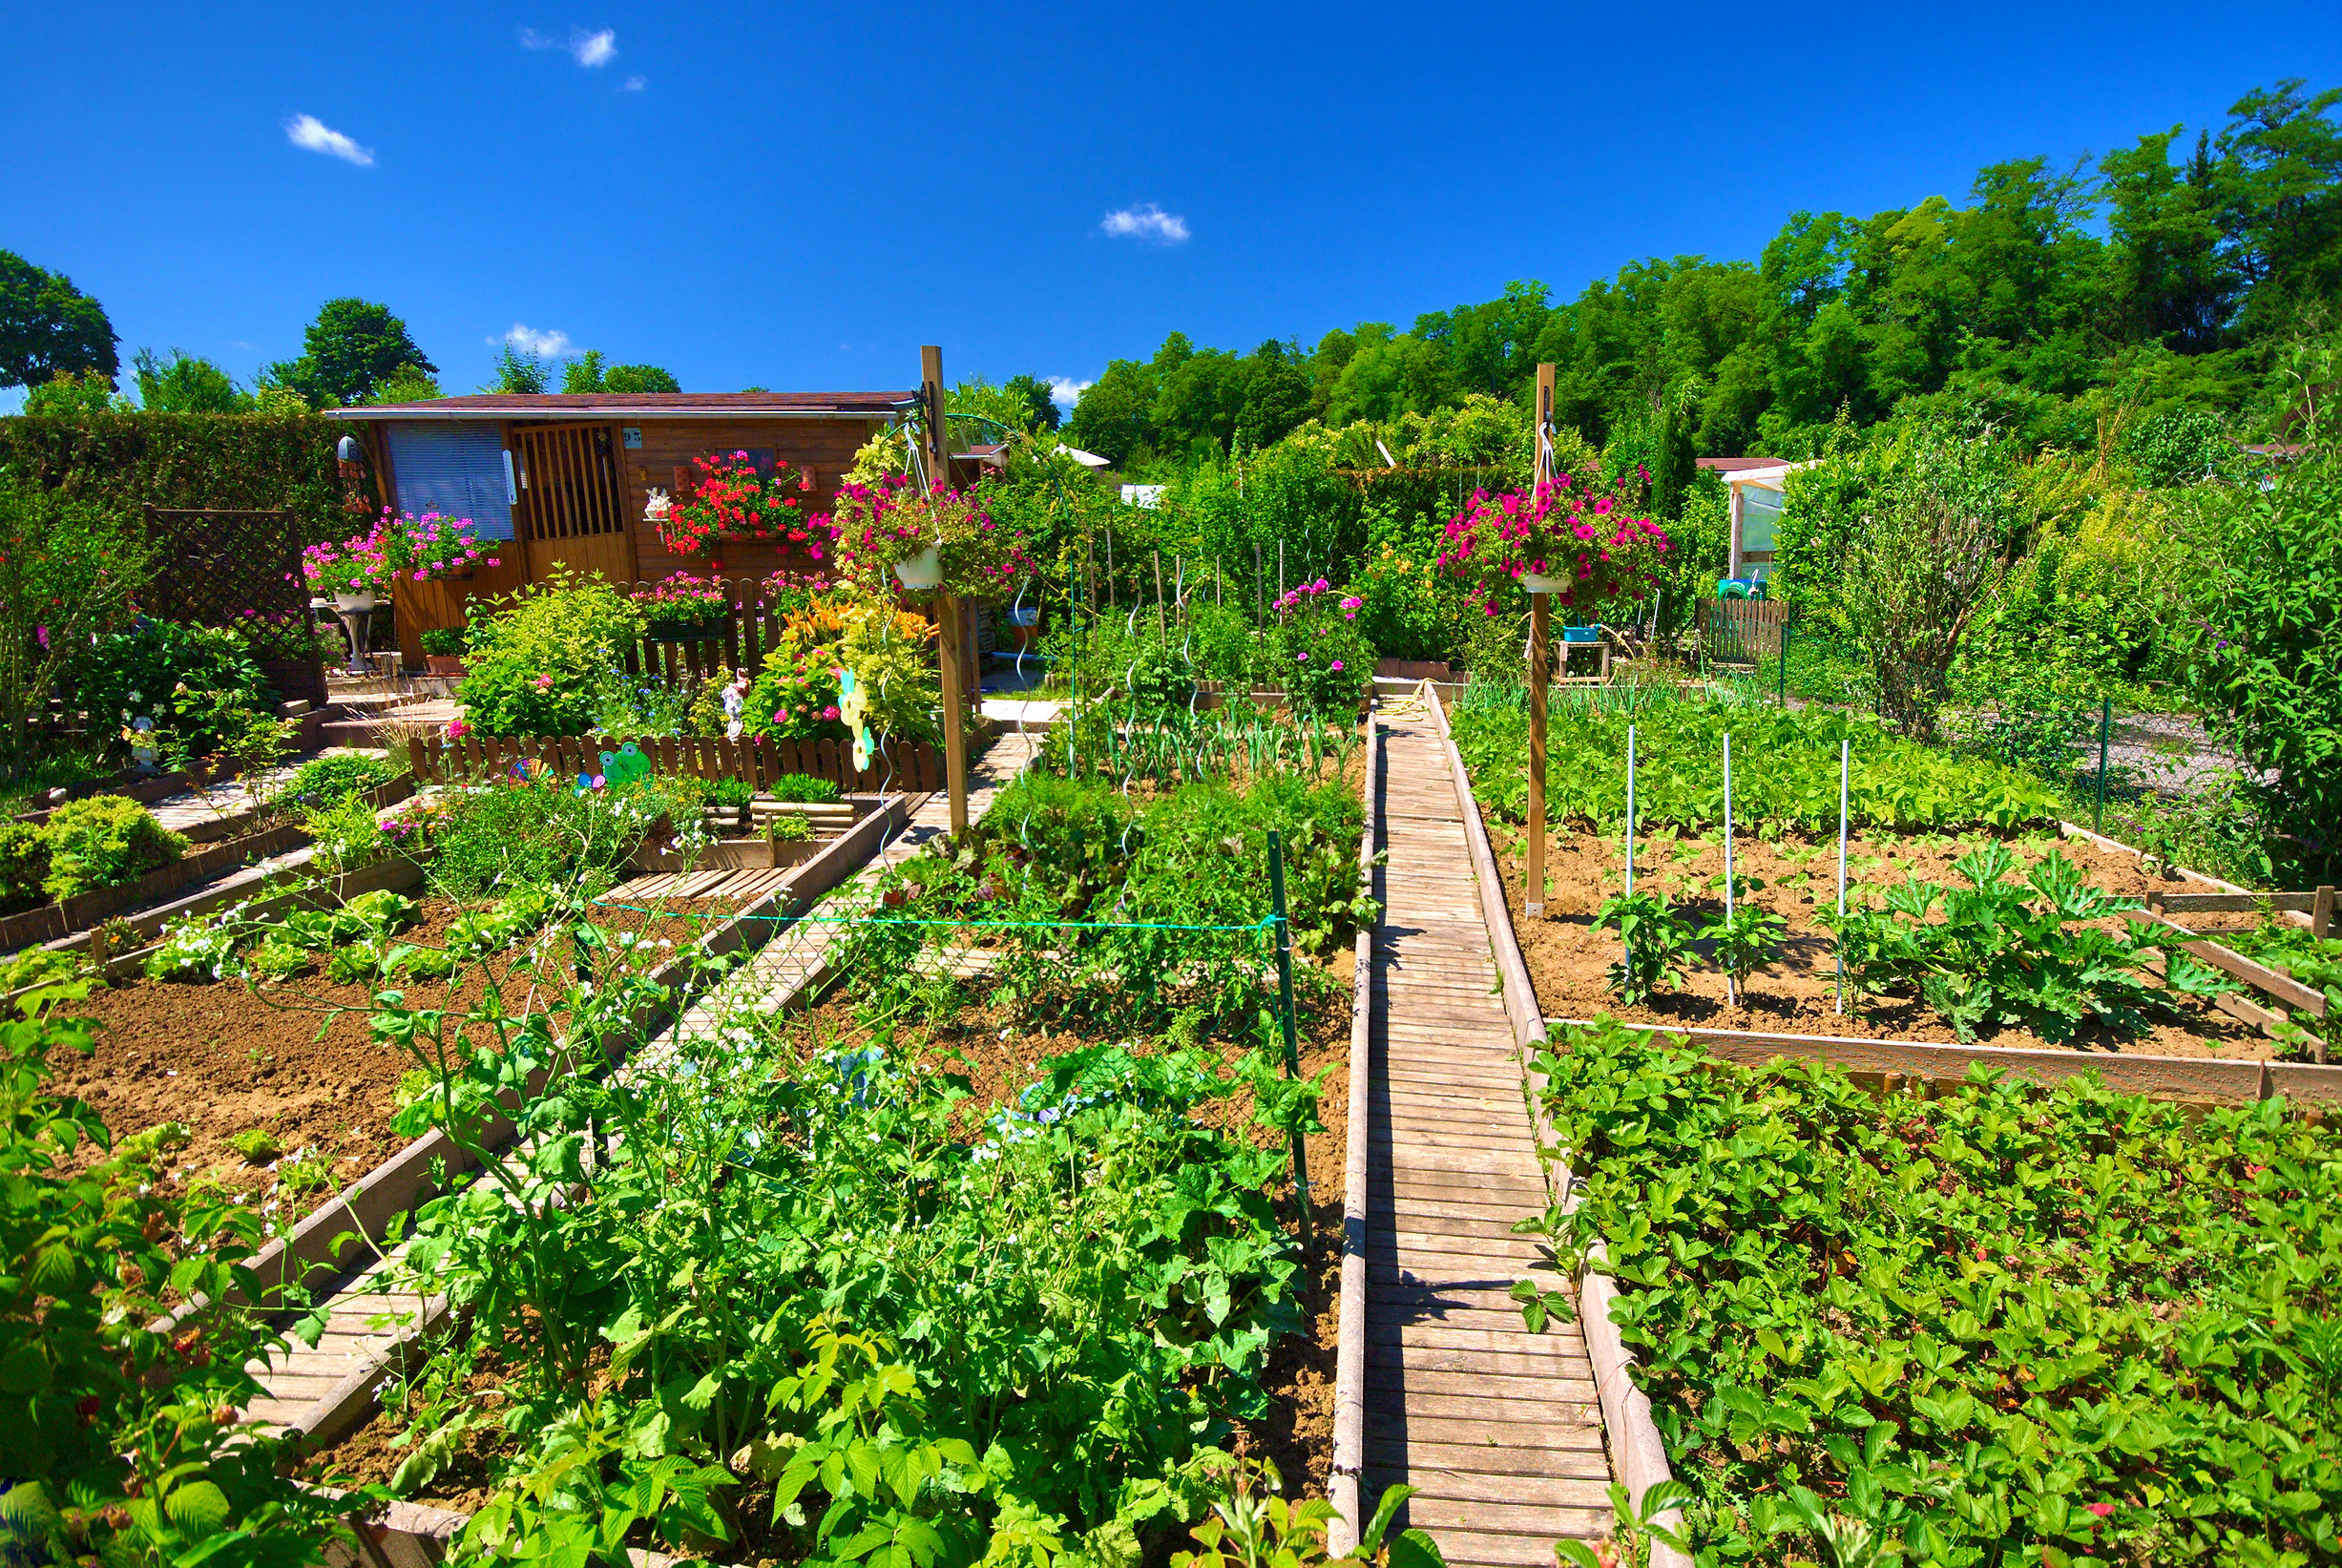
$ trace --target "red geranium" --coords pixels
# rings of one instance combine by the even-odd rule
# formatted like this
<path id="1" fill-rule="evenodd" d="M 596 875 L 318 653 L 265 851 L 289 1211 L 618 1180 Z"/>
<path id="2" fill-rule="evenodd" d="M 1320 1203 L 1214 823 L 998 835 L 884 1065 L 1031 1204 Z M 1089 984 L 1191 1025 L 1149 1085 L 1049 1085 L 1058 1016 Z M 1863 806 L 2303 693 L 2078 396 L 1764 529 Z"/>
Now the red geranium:
<path id="1" fill-rule="evenodd" d="M 732 539 L 803 548 L 815 561 L 824 559 L 834 533 L 821 518 L 807 515 L 804 508 L 813 483 L 809 474 L 788 475 L 786 461 L 777 461 L 771 477 L 761 476 L 745 450 L 728 454 L 706 454 L 694 460 L 698 473 L 684 491 L 674 497 L 657 528 L 663 546 L 674 554 L 694 554 L 709 550 L 712 540 Z"/>

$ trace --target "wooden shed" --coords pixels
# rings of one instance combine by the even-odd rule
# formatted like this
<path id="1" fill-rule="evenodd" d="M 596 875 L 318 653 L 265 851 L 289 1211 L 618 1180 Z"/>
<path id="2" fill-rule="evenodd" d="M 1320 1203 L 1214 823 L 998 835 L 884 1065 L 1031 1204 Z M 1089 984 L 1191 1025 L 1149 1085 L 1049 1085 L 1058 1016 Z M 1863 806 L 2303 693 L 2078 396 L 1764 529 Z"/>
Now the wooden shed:
<path id="1" fill-rule="evenodd" d="M 807 511 L 826 512 L 859 447 L 921 405 L 916 390 L 834 393 L 485 394 L 330 411 L 329 417 L 358 426 L 387 505 L 417 514 L 432 512 L 472 519 L 483 537 L 505 543 L 496 566 L 461 580 L 397 583 L 394 598 L 400 641 L 408 662 L 420 663 L 420 632 L 462 623 L 469 600 L 506 594 L 563 564 L 620 583 L 656 580 L 680 570 L 710 575 L 705 555 L 672 555 L 643 513 L 654 487 L 671 491 L 702 454 L 748 451 L 764 467 L 780 461 L 813 478 Z M 759 577 L 775 570 L 782 558 L 771 545 L 726 543 L 717 552 L 726 577 Z"/>

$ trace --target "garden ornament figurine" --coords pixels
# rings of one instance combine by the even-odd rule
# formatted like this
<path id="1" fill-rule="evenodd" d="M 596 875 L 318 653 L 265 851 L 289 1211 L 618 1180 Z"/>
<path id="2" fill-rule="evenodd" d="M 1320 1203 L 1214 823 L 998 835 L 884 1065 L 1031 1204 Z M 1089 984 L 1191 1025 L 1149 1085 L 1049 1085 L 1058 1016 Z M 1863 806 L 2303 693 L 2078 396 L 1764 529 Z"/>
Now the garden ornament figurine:
<path id="1" fill-rule="evenodd" d="M 655 487 L 650 490 L 647 503 L 644 510 L 644 520 L 655 525 L 661 525 L 667 521 L 673 502 L 666 490 Z"/>
<path id="2" fill-rule="evenodd" d="M 742 734 L 742 709 L 750 682 L 748 675 L 743 671 L 736 676 L 733 681 L 722 688 L 720 699 L 726 722 L 725 738 L 736 740 Z"/>
<path id="3" fill-rule="evenodd" d="M 613 787 L 648 780 L 652 773 L 651 762 L 633 742 L 627 742 L 618 751 L 599 753 L 602 775 Z"/>

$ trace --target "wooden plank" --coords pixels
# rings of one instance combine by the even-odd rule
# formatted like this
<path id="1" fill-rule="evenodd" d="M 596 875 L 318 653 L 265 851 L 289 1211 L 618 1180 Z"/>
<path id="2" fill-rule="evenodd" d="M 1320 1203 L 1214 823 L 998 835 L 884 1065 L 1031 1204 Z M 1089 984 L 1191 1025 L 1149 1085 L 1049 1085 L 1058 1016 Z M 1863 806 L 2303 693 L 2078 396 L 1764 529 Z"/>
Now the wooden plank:
<path id="1" fill-rule="evenodd" d="M 1369 1463 L 1388 1463 L 1401 1455 L 1412 1474 L 1439 1471 L 1495 1475 L 1542 1476 L 1558 1479 L 1584 1478 L 1589 1461 L 1581 1450 L 1545 1448 L 1541 1445 L 1408 1441 L 1394 1452 L 1370 1429 L 1367 1445 Z M 1608 1469 L 1605 1459 L 1598 1472 L 1606 1495 Z"/>
<path id="2" fill-rule="evenodd" d="M 2311 912 L 2315 908 L 2316 894 L 2312 892 L 2248 894 L 2211 893 L 2207 894 L 2169 894 L 2150 891 L 2144 898 L 2149 910 L 2186 912 L 2191 911 L 2255 912 L 2264 909 L 2278 911 Z"/>
<path id="3" fill-rule="evenodd" d="M 1589 1446 L 1599 1451 L 1602 1444 L 1599 1400 L 1579 1401 L 1546 1396 L 1508 1399 L 1483 1394 L 1434 1394 L 1412 1390 L 1389 1389 L 1370 1392 L 1365 1405 L 1372 1423 L 1393 1427 L 1411 1437 L 1434 1438 L 1437 1434 L 1429 1424 L 1452 1422 L 1488 1428 L 1526 1424 L 1553 1428 L 1556 1440 L 1566 1446 Z M 1511 1440 L 1512 1434 L 1499 1432 L 1498 1441 Z"/>

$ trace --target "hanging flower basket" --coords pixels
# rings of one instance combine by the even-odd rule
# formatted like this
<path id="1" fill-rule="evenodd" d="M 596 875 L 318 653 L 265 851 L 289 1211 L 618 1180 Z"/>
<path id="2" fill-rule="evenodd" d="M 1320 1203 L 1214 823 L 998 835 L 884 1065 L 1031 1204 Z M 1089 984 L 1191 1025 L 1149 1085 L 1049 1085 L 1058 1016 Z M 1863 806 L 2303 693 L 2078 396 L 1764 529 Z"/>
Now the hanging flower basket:
<path id="1" fill-rule="evenodd" d="M 656 496 L 645 514 L 655 525 L 663 547 L 678 555 L 707 554 L 717 543 L 742 543 L 801 549 L 816 561 L 826 559 L 829 539 L 826 520 L 805 512 L 812 484 L 810 474 L 788 475 L 786 461 L 777 462 L 771 477 L 761 476 L 746 450 L 737 450 L 728 455 L 707 454 L 695 459 L 696 475 L 673 497 Z"/>
<path id="2" fill-rule="evenodd" d="M 1595 496 L 1566 474 L 1539 485 L 1533 493 L 1474 491 L 1471 504 L 1446 526 L 1447 544 L 1436 564 L 1489 590 L 1510 582 L 1532 594 L 1551 595 L 1561 605 L 1581 612 L 1614 597 L 1641 598 L 1655 580 L 1659 558 L 1672 544 L 1657 523 L 1626 513 L 1622 487 Z"/>
<path id="3" fill-rule="evenodd" d="M 843 571 L 879 588 L 890 574 L 908 592 L 931 592 L 939 588 L 960 596 L 1007 597 L 1034 569 L 1023 534 L 991 517 L 978 497 L 939 485 L 923 493 L 907 475 L 894 475 L 873 490 L 850 483 L 841 487 L 831 523 L 835 531 L 837 558 Z"/>

